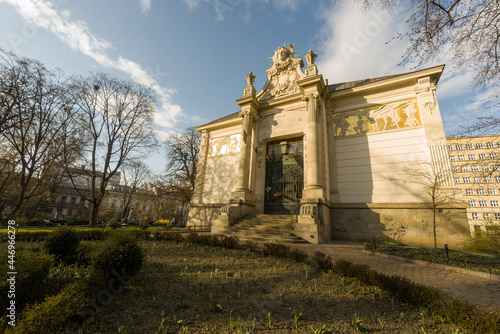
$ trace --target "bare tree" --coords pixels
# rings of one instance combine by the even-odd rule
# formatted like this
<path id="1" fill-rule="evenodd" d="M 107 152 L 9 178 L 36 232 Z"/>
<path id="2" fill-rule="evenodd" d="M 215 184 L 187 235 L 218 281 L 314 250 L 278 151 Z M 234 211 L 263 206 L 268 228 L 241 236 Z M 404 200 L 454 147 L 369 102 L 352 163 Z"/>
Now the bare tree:
<path id="1" fill-rule="evenodd" d="M 132 197 L 137 191 L 141 184 L 145 182 L 146 178 L 150 175 L 150 169 L 141 161 L 137 160 L 135 161 L 125 162 L 121 167 L 123 182 L 123 206 L 121 217 L 125 218 L 128 211 L 130 210 Z"/>
<path id="2" fill-rule="evenodd" d="M 193 128 L 189 128 L 181 133 L 176 133 L 169 136 L 166 141 L 167 155 L 167 174 L 164 180 L 172 192 L 175 192 L 179 200 L 181 209 L 180 215 L 182 220 L 184 217 L 184 207 L 190 202 L 195 186 L 201 134 Z"/>
<path id="3" fill-rule="evenodd" d="M 475 76 L 473 80 L 475 88 L 483 88 L 489 91 L 488 96 L 481 101 L 483 108 L 493 107 L 497 108 L 500 103 L 500 83 L 499 79 L 500 69 L 500 2 L 496 0 L 457 0 L 449 1 L 409 0 L 397 2 L 393 0 L 355 0 L 364 11 L 380 8 L 390 12 L 397 10 L 402 10 L 408 28 L 406 32 L 398 34 L 395 38 L 408 40 L 410 45 L 403 56 L 403 61 L 412 60 L 418 66 L 431 60 L 439 54 L 446 53 L 454 63 L 453 67 L 459 70 L 473 70 Z M 465 133 L 498 131 L 500 122 L 494 115 L 480 118 L 477 123 L 464 129 Z M 334 0 L 335 4 L 342 0 Z"/>
<path id="4" fill-rule="evenodd" d="M 449 164 L 437 162 L 432 163 L 428 162 L 423 162 L 407 168 L 404 172 L 404 177 L 399 178 L 394 178 L 393 181 L 404 183 L 409 183 L 415 185 L 418 190 L 418 194 L 421 199 L 431 205 L 432 215 L 432 222 L 434 243 L 434 247 L 437 247 L 437 212 L 443 205 L 457 202 L 456 195 L 456 189 L 453 188 L 453 183 L 451 170 L 445 167 Z"/>
<path id="5" fill-rule="evenodd" d="M 18 57 L 14 54 L 2 52 L 0 58 L 0 89 L 5 90 L 8 84 L 8 103 L 2 106 L 6 116 L 2 117 L 3 127 L 1 134 L 2 146 L 0 152 L 3 160 L 9 167 L 1 172 L 2 185 L 14 185 L 8 180 L 15 180 L 15 197 L 8 219 L 17 215 L 23 210 L 23 205 L 29 200 L 39 197 L 56 184 L 59 180 L 62 149 L 61 142 L 65 141 L 65 136 L 70 132 L 76 131 L 75 114 L 68 92 L 68 84 L 61 71 L 49 71 L 38 61 L 31 59 Z M 67 158 L 73 160 L 78 149 L 72 140 L 70 149 L 73 154 Z"/>
<path id="6" fill-rule="evenodd" d="M 84 170 L 89 180 L 87 192 L 79 191 L 80 195 L 90 203 L 90 225 L 95 225 L 98 217 L 99 208 L 106 192 L 106 187 L 113 176 L 115 176 L 124 163 L 155 147 L 155 136 L 152 127 L 153 117 L 155 110 L 154 101 L 150 89 L 130 82 L 116 79 L 102 73 L 84 77 L 76 78 L 72 87 L 77 106 L 82 115 L 79 120 L 79 124 L 86 132 L 86 144 L 83 157 L 85 165 L 90 167 Z M 75 186 L 75 181 L 69 172 L 69 176 Z"/>

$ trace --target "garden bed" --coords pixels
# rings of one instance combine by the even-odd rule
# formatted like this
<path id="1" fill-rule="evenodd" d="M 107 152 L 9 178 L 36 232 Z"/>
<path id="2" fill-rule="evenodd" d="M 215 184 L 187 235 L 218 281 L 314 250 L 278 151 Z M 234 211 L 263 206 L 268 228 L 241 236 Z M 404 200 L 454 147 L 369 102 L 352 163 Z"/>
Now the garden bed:
<path id="1" fill-rule="evenodd" d="M 494 255 L 484 254 L 476 254 L 468 252 L 464 252 L 455 250 L 449 250 L 447 257 L 445 249 L 437 248 L 433 248 L 415 247 L 403 245 L 392 245 L 384 244 L 374 247 L 370 244 L 366 244 L 365 249 L 369 251 L 405 258 L 449 266 L 462 268 L 466 270 L 488 273 L 489 274 L 500 275 L 500 257 Z"/>

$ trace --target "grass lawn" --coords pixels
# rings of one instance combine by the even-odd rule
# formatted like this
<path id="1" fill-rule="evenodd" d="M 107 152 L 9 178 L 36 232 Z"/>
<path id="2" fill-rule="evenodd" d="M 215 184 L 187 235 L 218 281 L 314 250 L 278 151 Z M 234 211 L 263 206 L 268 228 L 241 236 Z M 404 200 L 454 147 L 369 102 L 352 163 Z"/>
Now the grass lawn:
<path id="1" fill-rule="evenodd" d="M 332 273 L 320 272 L 307 265 L 254 254 L 247 250 L 233 250 L 172 241 L 143 241 L 147 260 L 138 275 L 118 294 L 113 297 L 106 306 L 99 310 L 94 319 L 86 324 L 88 333 L 353 333 L 357 330 L 382 333 L 467 333 L 463 330 L 453 332 L 458 326 L 441 322 L 423 310 L 415 308 L 392 298 L 378 288 L 365 286 L 355 280 L 344 278 Z"/>
<path id="2" fill-rule="evenodd" d="M 492 255 L 483 255 L 475 254 L 453 250 L 450 249 L 448 259 L 444 250 L 445 249 L 435 248 L 428 248 L 385 245 L 378 245 L 375 250 L 371 245 L 367 244 L 366 249 L 377 252 L 402 257 L 435 263 L 464 268 L 472 270 L 496 274 L 500 274 L 500 257 Z"/>

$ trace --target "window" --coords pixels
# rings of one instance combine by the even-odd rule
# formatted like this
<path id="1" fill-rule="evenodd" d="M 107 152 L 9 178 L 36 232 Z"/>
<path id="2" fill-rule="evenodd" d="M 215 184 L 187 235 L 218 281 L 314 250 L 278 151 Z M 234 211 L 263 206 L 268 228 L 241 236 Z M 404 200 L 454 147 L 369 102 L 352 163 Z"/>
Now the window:
<path id="1" fill-rule="evenodd" d="M 472 189 L 466 189 L 466 194 L 469 195 L 473 195 L 474 193 Z"/>
<path id="2" fill-rule="evenodd" d="M 500 165 L 494 165 L 493 168 L 495 170 L 500 170 Z"/>
<path id="3" fill-rule="evenodd" d="M 497 154 L 495 153 L 491 153 L 490 155 L 490 159 L 497 159 Z"/>
<path id="4" fill-rule="evenodd" d="M 465 183 L 470 183 L 471 181 L 470 177 L 465 177 L 463 178 L 464 182 Z"/>
<path id="5" fill-rule="evenodd" d="M 452 151 L 453 150 L 453 146 L 452 145 L 448 145 L 448 150 Z"/>
<path id="6" fill-rule="evenodd" d="M 469 149 L 473 149 L 473 145 L 471 144 L 466 144 L 466 148 Z"/>
<path id="7" fill-rule="evenodd" d="M 489 177 L 485 177 L 485 181 L 488 183 L 492 183 L 493 182 L 493 178 L 488 176 Z"/>
<path id="8" fill-rule="evenodd" d="M 487 165 L 483 165 L 482 168 L 483 171 L 489 171 L 490 169 L 491 168 Z"/>
<path id="9" fill-rule="evenodd" d="M 488 194 L 491 195 L 495 195 L 496 193 L 495 189 L 490 189 L 492 188 L 488 189 Z"/>
<path id="10" fill-rule="evenodd" d="M 465 155 L 459 155 L 458 157 L 460 161 L 466 160 L 465 159 Z"/>
<path id="11" fill-rule="evenodd" d="M 468 201 L 469 207 L 476 207 L 476 201 Z"/>
<path id="12" fill-rule="evenodd" d="M 481 143 L 477 143 L 476 146 L 476 148 L 482 148 L 485 146 Z"/>
<path id="13" fill-rule="evenodd" d="M 484 189 L 478 189 L 476 190 L 477 194 L 478 195 L 484 195 Z"/>
<path id="14" fill-rule="evenodd" d="M 62 196 L 61 199 L 61 203 L 66 203 L 67 197 L 68 196 Z"/>
<path id="15" fill-rule="evenodd" d="M 496 220 L 500 220 L 500 213 L 495 213 L 495 218 Z"/>
<path id="16" fill-rule="evenodd" d="M 492 201 L 490 202 L 492 207 L 499 207 L 499 205 L 498 201 Z"/>
<path id="17" fill-rule="evenodd" d="M 486 159 L 486 154 L 479 154 L 479 159 Z"/>
<path id="18" fill-rule="evenodd" d="M 465 172 L 469 170 L 468 167 L 469 166 L 462 166 L 461 169 L 464 173 Z"/>
<path id="19" fill-rule="evenodd" d="M 486 146 L 489 148 L 494 148 L 495 147 L 494 143 L 490 142 L 486 143 Z"/>
<path id="20" fill-rule="evenodd" d="M 471 166 L 471 170 L 474 171 L 479 171 L 479 166 L 473 166 L 475 165 Z"/>
<path id="21" fill-rule="evenodd" d="M 452 169 L 453 172 L 458 172 L 458 167 L 457 166 L 453 166 Z"/>
<path id="22" fill-rule="evenodd" d="M 500 182 L 500 177 L 497 176 L 496 179 L 497 182 Z"/>
<path id="23" fill-rule="evenodd" d="M 487 207 L 487 201 L 479 201 L 479 206 L 482 207 Z"/>
<path id="24" fill-rule="evenodd" d="M 463 146 L 461 145 L 456 145 L 456 149 L 458 150 L 462 150 L 463 148 Z"/>
<path id="25" fill-rule="evenodd" d="M 482 178 L 480 177 L 474 177 L 474 182 L 477 183 L 482 183 Z"/>
<path id="26" fill-rule="evenodd" d="M 472 213 L 472 219 L 479 219 L 478 214 L 479 213 Z"/>
<path id="27" fill-rule="evenodd" d="M 454 156 L 450 156 L 450 161 L 456 161 L 456 157 Z"/>
<path id="28" fill-rule="evenodd" d="M 460 183 L 460 178 L 456 177 L 455 179 L 454 177 L 455 183 L 456 184 Z"/>
<path id="29" fill-rule="evenodd" d="M 476 159 L 475 155 L 468 155 L 469 160 L 475 160 Z"/>
<path id="30" fill-rule="evenodd" d="M 490 213 L 483 213 L 483 217 L 486 221 L 487 220 L 491 219 L 491 217 Z"/>

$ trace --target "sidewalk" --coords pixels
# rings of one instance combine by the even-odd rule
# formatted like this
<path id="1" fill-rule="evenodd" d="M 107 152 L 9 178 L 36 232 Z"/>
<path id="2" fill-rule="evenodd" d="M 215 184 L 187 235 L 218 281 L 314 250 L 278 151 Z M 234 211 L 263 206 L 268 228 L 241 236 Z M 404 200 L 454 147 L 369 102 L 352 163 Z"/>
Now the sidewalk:
<path id="1" fill-rule="evenodd" d="M 358 242 L 338 241 L 333 241 L 332 243 L 319 245 L 307 244 L 288 244 L 289 246 L 304 250 L 310 254 L 320 251 L 331 256 L 332 260 L 339 259 L 344 259 L 356 263 L 368 265 L 371 268 L 386 274 L 393 275 L 404 276 L 417 283 L 437 288 L 457 299 L 465 299 L 472 303 L 490 310 L 500 309 L 500 282 L 478 277 L 471 276 L 450 271 L 393 260 L 370 254 L 362 253 L 363 248 L 363 244 Z"/>

